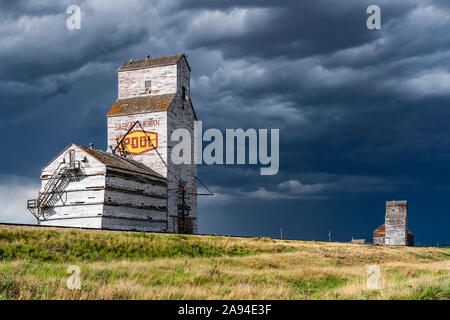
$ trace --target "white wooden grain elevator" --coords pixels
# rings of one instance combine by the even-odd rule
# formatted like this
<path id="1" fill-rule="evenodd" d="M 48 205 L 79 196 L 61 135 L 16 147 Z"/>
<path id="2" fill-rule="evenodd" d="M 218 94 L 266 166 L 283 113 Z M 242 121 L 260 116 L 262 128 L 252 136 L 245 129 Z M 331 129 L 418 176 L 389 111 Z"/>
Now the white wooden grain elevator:
<path id="1" fill-rule="evenodd" d="M 197 166 L 193 164 L 173 164 L 170 153 L 175 143 L 170 138 L 173 131 L 178 128 L 185 128 L 194 138 L 194 123 L 196 117 L 190 97 L 190 67 L 184 54 L 171 56 L 124 62 L 118 71 L 118 98 L 107 115 L 108 152 L 71 143 L 43 168 L 41 176 L 42 184 L 38 197 L 28 201 L 27 206 L 40 225 L 65 226 L 110 229 L 190 233 L 197 233 Z M 194 151 L 193 138 L 190 150 Z"/>

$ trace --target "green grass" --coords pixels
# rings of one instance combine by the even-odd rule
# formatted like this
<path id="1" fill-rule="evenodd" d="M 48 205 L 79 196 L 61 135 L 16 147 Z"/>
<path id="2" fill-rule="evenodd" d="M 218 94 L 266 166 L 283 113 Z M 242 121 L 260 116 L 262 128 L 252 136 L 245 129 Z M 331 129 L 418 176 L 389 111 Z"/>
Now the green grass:
<path id="1" fill-rule="evenodd" d="M 91 231 L 72 229 L 17 227 L 0 227 L 0 300 L 9 299 L 421 299 L 450 299 L 450 248 L 422 248 L 399 247 L 394 248 L 383 246 L 280 240 L 265 238 L 234 238 L 218 236 L 201 236 L 129 232 Z M 368 290 L 365 285 L 367 265 L 376 264 L 382 269 L 382 290 Z M 68 290 L 66 282 L 69 276 L 66 271 L 69 265 L 77 265 L 81 270 L 81 290 Z"/>
<path id="2" fill-rule="evenodd" d="M 0 259 L 6 260 L 23 259 L 53 262 L 82 261 L 108 261 L 121 259 L 146 260 L 162 257 L 216 257 L 224 255 L 233 256 L 243 256 L 261 253 L 282 252 L 288 252 L 296 249 L 287 245 L 276 245 L 268 247 L 256 245 L 249 247 L 238 244 L 229 245 L 224 237 L 205 238 L 182 235 L 157 234 L 132 232 L 109 232 L 106 236 L 100 232 L 88 232 L 80 230 L 58 231 L 47 229 L 16 229 L 12 230 L 0 229 Z"/>

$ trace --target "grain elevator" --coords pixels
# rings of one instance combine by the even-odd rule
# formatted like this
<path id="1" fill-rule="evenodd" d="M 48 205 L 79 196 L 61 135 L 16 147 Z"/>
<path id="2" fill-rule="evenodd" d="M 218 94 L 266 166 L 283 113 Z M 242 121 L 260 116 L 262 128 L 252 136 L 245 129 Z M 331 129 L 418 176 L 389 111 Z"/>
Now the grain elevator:
<path id="1" fill-rule="evenodd" d="M 107 114 L 107 151 L 97 150 L 92 146 L 86 147 L 72 143 L 63 150 L 43 168 L 41 176 L 42 184 L 37 198 L 28 201 L 27 207 L 41 225 L 63 226 L 110 229 L 183 233 L 197 233 L 197 166 L 193 164 L 176 164 L 172 162 L 171 151 L 175 144 L 170 138 L 174 130 L 181 128 L 186 129 L 194 138 L 194 123 L 197 119 L 190 97 L 190 67 L 184 54 L 170 56 L 126 61 L 118 70 L 118 97 Z M 190 150 L 194 151 L 194 139 L 190 139 Z"/>

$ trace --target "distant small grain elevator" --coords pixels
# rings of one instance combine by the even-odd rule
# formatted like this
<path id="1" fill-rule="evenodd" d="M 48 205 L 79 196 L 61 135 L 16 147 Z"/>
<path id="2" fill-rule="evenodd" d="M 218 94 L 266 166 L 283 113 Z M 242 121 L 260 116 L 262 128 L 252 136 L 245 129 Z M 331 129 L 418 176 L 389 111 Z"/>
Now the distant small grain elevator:
<path id="1" fill-rule="evenodd" d="M 383 244 L 395 246 L 414 246 L 414 234 L 408 230 L 407 201 L 387 201 L 386 205 L 385 224 L 374 230 L 373 235 L 373 240 L 374 244 Z"/>
<path id="2" fill-rule="evenodd" d="M 27 207 L 42 225 L 65 226 L 128 230 L 197 233 L 197 166 L 193 164 L 185 164 L 175 165 L 171 159 L 171 150 L 174 144 L 169 138 L 176 128 L 186 128 L 194 138 L 194 122 L 197 118 L 190 97 L 190 68 L 185 54 L 178 55 L 135 61 L 127 61 L 118 69 L 118 98 L 107 115 L 108 125 L 108 152 L 72 144 L 67 147 L 42 170 L 42 186 L 37 199 L 29 200 Z M 193 138 L 190 149 L 194 152 Z"/>

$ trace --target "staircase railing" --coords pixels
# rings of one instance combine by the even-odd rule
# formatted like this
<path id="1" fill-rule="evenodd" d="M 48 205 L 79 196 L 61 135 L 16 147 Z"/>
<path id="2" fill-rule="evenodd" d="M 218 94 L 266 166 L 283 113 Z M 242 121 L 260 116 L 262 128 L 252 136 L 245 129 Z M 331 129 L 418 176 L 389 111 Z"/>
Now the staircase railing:
<path id="1" fill-rule="evenodd" d="M 62 182 L 67 180 L 71 181 L 74 180 L 76 176 L 74 172 L 80 169 L 80 161 L 75 161 L 68 164 L 61 162 L 53 173 L 49 180 L 44 187 L 42 192 L 39 192 L 38 199 L 32 199 L 27 201 L 27 209 L 36 217 L 38 221 L 42 219 L 44 220 L 46 219 L 43 213 L 42 214 L 42 209 L 46 208 L 53 205 L 58 200 L 54 201 L 54 195 L 58 195 L 63 205 L 65 205 L 62 197 L 62 193 L 65 188 L 60 188 Z"/>

